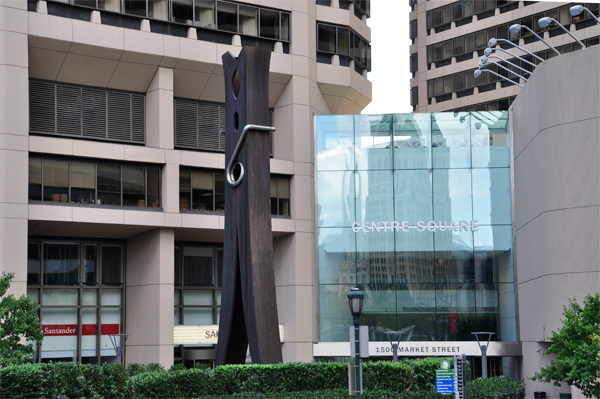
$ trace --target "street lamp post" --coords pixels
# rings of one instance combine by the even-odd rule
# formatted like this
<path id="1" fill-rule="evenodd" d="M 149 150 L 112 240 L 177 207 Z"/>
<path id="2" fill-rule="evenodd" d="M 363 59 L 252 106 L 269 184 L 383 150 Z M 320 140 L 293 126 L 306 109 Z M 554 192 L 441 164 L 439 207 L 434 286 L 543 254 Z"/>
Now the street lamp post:
<path id="1" fill-rule="evenodd" d="M 359 289 L 358 287 L 353 287 L 348 295 L 348 298 L 350 310 L 353 317 L 353 321 L 355 330 L 355 361 L 356 383 L 356 398 L 360 399 L 361 395 L 360 388 L 360 348 L 359 329 L 360 317 L 362 310 L 364 295 Z"/>
<path id="2" fill-rule="evenodd" d="M 481 351 L 482 357 L 481 359 L 482 363 L 482 378 L 487 378 L 487 348 L 489 347 L 489 343 L 491 338 L 491 336 L 495 334 L 494 332 L 472 332 L 471 334 L 475 335 L 476 338 Z M 479 335 L 486 335 L 487 333 L 488 337 L 487 344 L 483 345 L 480 341 L 479 339 Z"/>

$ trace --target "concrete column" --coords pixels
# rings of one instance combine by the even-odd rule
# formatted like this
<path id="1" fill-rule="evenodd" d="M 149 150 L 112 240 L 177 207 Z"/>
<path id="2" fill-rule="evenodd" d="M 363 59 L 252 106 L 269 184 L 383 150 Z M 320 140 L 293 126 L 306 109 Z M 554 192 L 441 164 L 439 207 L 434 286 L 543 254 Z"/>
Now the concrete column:
<path id="1" fill-rule="evenodd" d="M 0 1 L 0 45 L 3 49 L 0 59 L 0 119 L 0 272 L 4 271 L 16 273 L 9 292 L 18 296 L 26 293 L 27 271 L 28 197 L 28 137 L 29 115 L 28 80 L 28 47 L 27 36 L 28 26 L 27 3 L 16 1 Z"/>
<path id="2" fill-rule="evenodd" d="M 174 260 L 174 231 L 169 229 L 156 229 L 128 239 L 127 244 L 126 283 L 126 332 L 129 336 L 126 348 L 125 359 L 127 363 L 160 363 L 168 369 L 173 363 Z"/>
<path id="3" fill-rule="evenodd" d="M 146 146 L 164 149 L 173 149 L 174 144 L 173 139 L 173 120 L 174 116 L 173 109 L 173 69 L 161 67 L 159 67 L 148 89 L 146 96 Z"/>

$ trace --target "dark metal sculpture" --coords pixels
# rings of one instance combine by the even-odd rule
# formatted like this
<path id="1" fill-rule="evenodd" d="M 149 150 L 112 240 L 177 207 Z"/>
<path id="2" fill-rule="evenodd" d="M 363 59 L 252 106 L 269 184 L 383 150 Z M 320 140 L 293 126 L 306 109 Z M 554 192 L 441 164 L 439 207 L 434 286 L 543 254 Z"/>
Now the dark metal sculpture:
<path id="1" fill-rule="evenodd" d="M 282 362 L 276 302 L 270 208 L 270 174 L 268 132 L 275 129 L 268 127 L 268 86 L 270 51 L 256 48 L 243 48 L 236 60 L 229 52 L 222 56 L 225 82 L 226 112 L 226 162 L 225 221 L 223 283 L 216 365 L 245 363 L 246 353 L 249 344 L 253 363 L 265 364 Z"/>

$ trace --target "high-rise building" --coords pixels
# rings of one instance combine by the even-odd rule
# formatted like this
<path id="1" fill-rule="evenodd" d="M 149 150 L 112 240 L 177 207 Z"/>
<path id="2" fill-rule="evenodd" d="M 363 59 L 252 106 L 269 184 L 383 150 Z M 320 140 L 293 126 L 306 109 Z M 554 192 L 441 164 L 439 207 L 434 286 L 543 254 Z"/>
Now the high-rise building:
<path id="1" fill-rule="evenodd" d="M 568 10 L 575 5 L 584 5 L 598 17 L 599 3 L 576 3 L 529 1 L 487 0 L 409 0 L 412 10 L 410 14 L 410 69 L 413 75 L 411 82 L 411 104 L 415 112 L 507 110 L 519 92 L 520 87 L 490 72 L 485 72 L 475 79 L 474 74 L 491 38 L 505 39 L 496 45 L 512 54 L 497 50 L 492 55 L 509 61 L 516 66 L 512 66 L 492 56 L 485 65 L 490 70 L 519 84 L 519 78 L 501 67 L 505 67 L 526 78 L 531 76 L 524 71 L 530 71 L 539 63 L 558 54 L 527 29 L 531 30 L 562 54 L 581 49 L 580 45 L 554 22 L 542 29 L 538 22 L 540 18 L 549 17 L 559 22 L 587 47 L 599 44 L 600 26 L 586 11 L 573 17 Z M 509 28 L 515 24 L 522 25 L 512 35 Z M 535 57 L 517 48 L 513 44 L 533 53 Z"/>
<path id="2" fill-rule="evenodd" d="M 209 0 L 77 0 L 49 1 L 1 0 L 0 5 L 0 271 L 15 272 L 11 293 L 29 294 L 41 303 L 40 317 L 46 337 L 35 353 L 35 361 L 76 361 L 95 364 L 116 359 L 109 335 L 128 333 L 124 362 L 157 362 L 169 367 L 174 361 L 198 361 L 214 358 L 214 343 L 219 320 L 224 222 L 224 138 L 224 82 L 221 56 L 228 51 L 236 56 L 244 45 L 272 50 L 269 79 L 270 121 L 277 129 L 271 138 L 271 210 L 279 320 L 284 332 L 283 357 L 285 361 L 313 360 L 313 342 L 317 341 L 315 262 L 313 117 L 320 114 L 359 113 L 371 100 L 371 84 L 366 77 L 370 64 L 370 30 L 366 23 L 369 12 L 369 1 L 261 0 L 231 1 Z M 203 334 L 190 339 L 178 335 L 186 325 L 205 326 Z"/>

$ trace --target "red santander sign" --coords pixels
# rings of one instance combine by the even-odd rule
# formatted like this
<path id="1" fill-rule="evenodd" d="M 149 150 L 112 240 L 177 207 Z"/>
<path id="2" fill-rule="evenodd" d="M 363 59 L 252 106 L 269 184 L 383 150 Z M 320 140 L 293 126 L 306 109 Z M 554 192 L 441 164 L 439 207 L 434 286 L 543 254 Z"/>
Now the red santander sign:
<path id="1" fill-rule="evenodd" d="M 78 328 L 77 324 L 55 324 L 49 325 L 42 325 L 42 331 L 45 336 L 76 336 Z M 101 324 L 101 335 L 120 334 L 120 324 Z M 82 335 L 97 335 L 97 324 L 82 324 Z"/>

